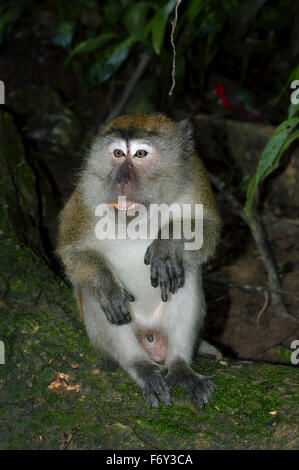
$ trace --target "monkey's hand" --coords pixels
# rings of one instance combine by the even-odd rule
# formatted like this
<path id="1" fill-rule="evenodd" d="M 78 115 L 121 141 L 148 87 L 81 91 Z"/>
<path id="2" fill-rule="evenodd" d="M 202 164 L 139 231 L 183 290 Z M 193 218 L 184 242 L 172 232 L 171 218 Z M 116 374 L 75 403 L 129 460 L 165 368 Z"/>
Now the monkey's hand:
<path id="1" fill-rule="evenodd" d="M 179 240 L 167 239 L 155 239 L 148 248 L 145 255 L 144 262 L 147 265 L 151 264 L 151 283 L 154 288 L 160 285 L 161 291 L 161 297 L 163 302 L 166 302 L 168 298 L 167 293 L 167 287 L 173 295 L 176 291 L 176 290 L 184 285 L 184 270 L 182 264 L 182 252 L 183 248 L 181 243 Z"/>
<path id="2" fill-rule="evenodd" d="M 97 293 L 99 300 L 101 306 L 103 311 L 106 316 L 107 320 L 113 324 L 122 325 L 131 322 L 132 318 L 126 304 L 127 301 L 134 302 L 135 298 L 130 294 L 119 284 L 111 277 L 111 278 L 102 283 L 101 287 L 97 289 Z"/>

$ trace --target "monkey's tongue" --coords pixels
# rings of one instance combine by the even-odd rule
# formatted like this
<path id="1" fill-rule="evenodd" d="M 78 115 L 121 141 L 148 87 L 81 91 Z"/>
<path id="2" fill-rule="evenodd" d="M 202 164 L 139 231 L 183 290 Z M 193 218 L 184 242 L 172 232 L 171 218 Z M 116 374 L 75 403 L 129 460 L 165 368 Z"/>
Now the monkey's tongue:
<path id="1" fill-rule="evenodd" d="M 138 203 L 133 201 L 126 200 L 119 203 L 115 202 L 109 202 L 110 205 L 115 208 L 122 211 L 126 211 L 130 209 L 132 209 L 136 207 Z"/>

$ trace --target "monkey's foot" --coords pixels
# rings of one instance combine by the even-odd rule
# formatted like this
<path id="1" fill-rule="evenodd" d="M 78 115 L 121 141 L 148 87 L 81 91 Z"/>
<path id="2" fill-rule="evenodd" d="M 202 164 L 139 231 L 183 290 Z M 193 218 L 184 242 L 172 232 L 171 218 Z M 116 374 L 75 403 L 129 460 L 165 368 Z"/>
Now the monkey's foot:
<path id="1" fill-rule="evenodd" d="M 201 408 L 208 403 L 209 399 L 215 388 L 215 385 L 212 379 L 209 377 L 201 375 L 193 371 L 190 367 L 186 365 L 184 366 L 180 365 L 172 368 L 165 378 L 166 382 L 170 389 L 176 388 L 181 385 L 187 392 L 198 407 Z"/>
<path id="2" fill-rule="evenodd" d="M 155 408 L 159 408 L 163 404 L 169 406 L 171 405 L 170 391 L 165 381 L 163 374 L 163 368 L 157 365 L 154 365 L 150 363 L 140 363 L 137 367 L 138 375 L 141 380 L 143 392 L 147 399 L 151 407 Z"/>

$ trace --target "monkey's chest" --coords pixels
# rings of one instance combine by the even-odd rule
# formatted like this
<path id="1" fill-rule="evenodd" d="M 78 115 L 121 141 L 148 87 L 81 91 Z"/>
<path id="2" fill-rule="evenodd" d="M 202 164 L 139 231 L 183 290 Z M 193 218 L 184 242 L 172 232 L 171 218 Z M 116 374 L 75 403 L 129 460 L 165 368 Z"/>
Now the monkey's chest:
<path id="1" fill-rule="evenodd" d="M 130 304 L 130 308 L 136 317 L 147 315 L 152 315 L 156 312 L 161 302 L 161 298 L 160 289 L 156 289 L 151 286 L 150 273 L 150 266 L 144 264 L 144 257 L 151 240 L 127 240 L 106 240 L 102 241 L 104 250 L 103 253 L 114 275 L 121 281 L 123 285 L 135 298 L 135 302 Z"/>

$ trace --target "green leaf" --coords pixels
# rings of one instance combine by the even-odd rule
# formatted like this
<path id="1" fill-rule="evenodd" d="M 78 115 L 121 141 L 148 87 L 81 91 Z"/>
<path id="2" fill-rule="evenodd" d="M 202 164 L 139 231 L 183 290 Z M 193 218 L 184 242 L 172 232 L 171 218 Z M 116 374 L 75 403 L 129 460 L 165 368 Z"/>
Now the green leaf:
<path id="1" fill-rule="evenodd" d="M 122 7 L 116 0 L 108 2 L 107 3 L 104 7 L 104 11 L 105 19 L 106 22 L 111 25 L 115 25 L 119 19 L 120 16 L 122 12 Z"/>
<path id="2" fill-rule="evenodd" d="M 64 21 L 66 22 L 61 22 L 56 28 L 55 32 L 52 38 L 52 42 L 56 45 L 61 46 L 65 48 L 69 46 L 72 42 L 75 31 L 76 23 L 73 21 Z"/>
<path id="3" fill-rule="evenodd" d="M 110 78 L 118 69 L 128 56 L 132 45 L 139 39 L 135 36 L 131 36 L 131 37 L 120 43 L 116 46 L 112 48 L 110 54 L 108 50 L 106 55 L 99 60 L 91 69 L 90 74 L 90 80 L 93 85 L 104 82 Z"/>
<path id="4" fill-rule="evenodd" d="M 74 56 L 83 54 L 87 54 L 95 51 L 99 49 L 105 45 L 111 39 L 116 37 L 117 36 L 113 33 L 105 33 L 93 38 L 91 38 L 84 41 L 78 44 L 71 52 L 66 60 L 66 66 L 72 60 Z"/>
<path id="5" fill-rule="evenodd" d="M 189 21 L 193 21 L 198 15 L 200 13 L 204 6 L 204 0 L 192 0 L 189 4 L 187 11 L 187 16 L 189 20 Z"/>
<path id="6" fill-rule="evenodd" d="M 276 105 L 281 98 L 285 92 L 289 87 L 290 84 L 293 80 L 298 79 L 299 75 L 299 65 L 297 65 L 290 74 L 287 81 L 283 87 L 282 88 L 278 95 L 275 99 L 274 101 L 274 105 Z"/>
<path id="7" fill-rule="evenodd" d="M 161 50 L 164 38 L 166 23 L 162 15 L 161 14 L 157 14 L 153 20 L 151 25 L 152 37 L 153 47 L 156 53 L 159 55 Z"/>
<path id="8" fill-rule="evenodd" d="M 133 32 L 135 36 L 136 35 L 141 35 L 145 33 L 145 29 L 147 16 L 150 6 L 147 2 L 137 2 L 130 7 L 125 13 L 122 21 L 126 28 L 129 33 Z"/>
<path id="9" fill-rule="evenodd" d="M 292 132 L 299 123 L 299 118 L 291 118 L 279 125 L 274 134 L 267 144 L 263 152 L 256 172 L 250 181 L 247 190 L 247 196 L 245 208 L 247 214 L 251 219 L 252 213 L 252 208 L 254 199 L 258 186 L 263 179 L 271 173 L 278 167 L 281 157 L 293 141 L 299 137 L 299 131 Z"/>
<path id="10" fill-rule="evenodd" d="M 288 109 L 288 119 L 292 118 L 293 117 L 298 114 L 299 114 L 299 104 L 293 104 L 291 103 Z"/>
<path id="11" fill-rule="evenodd" d="M 165 6 L 158 11 L 149 23 L 147 27 L 147 31 L 150 30 L 152 34 L 153 47 L 156 53 L 159 55 L 163 44 L 165 31 L 168 19 L 168 17 L 175 7 L 177 0 L 169 0 Z"/>
<path id="12" fill-rule="evenodd" d="M 0 44 L 2 44 L 5 36 L 8 34 L 11 29 L 12 29 L 13 25 L 20 15 L 22 11 L 22 8 L 14 7 L 7 11 L 5 14 L 1 15 L 0 20 Z"/>
<path id="13" fill-rule="evenodd" d="M 278 356 L 284 361 L 290 364 L 291 362 L 291 354 L 292 354 L 290 350 L 282 346 L 276 346 L 275 350 Z"/>

